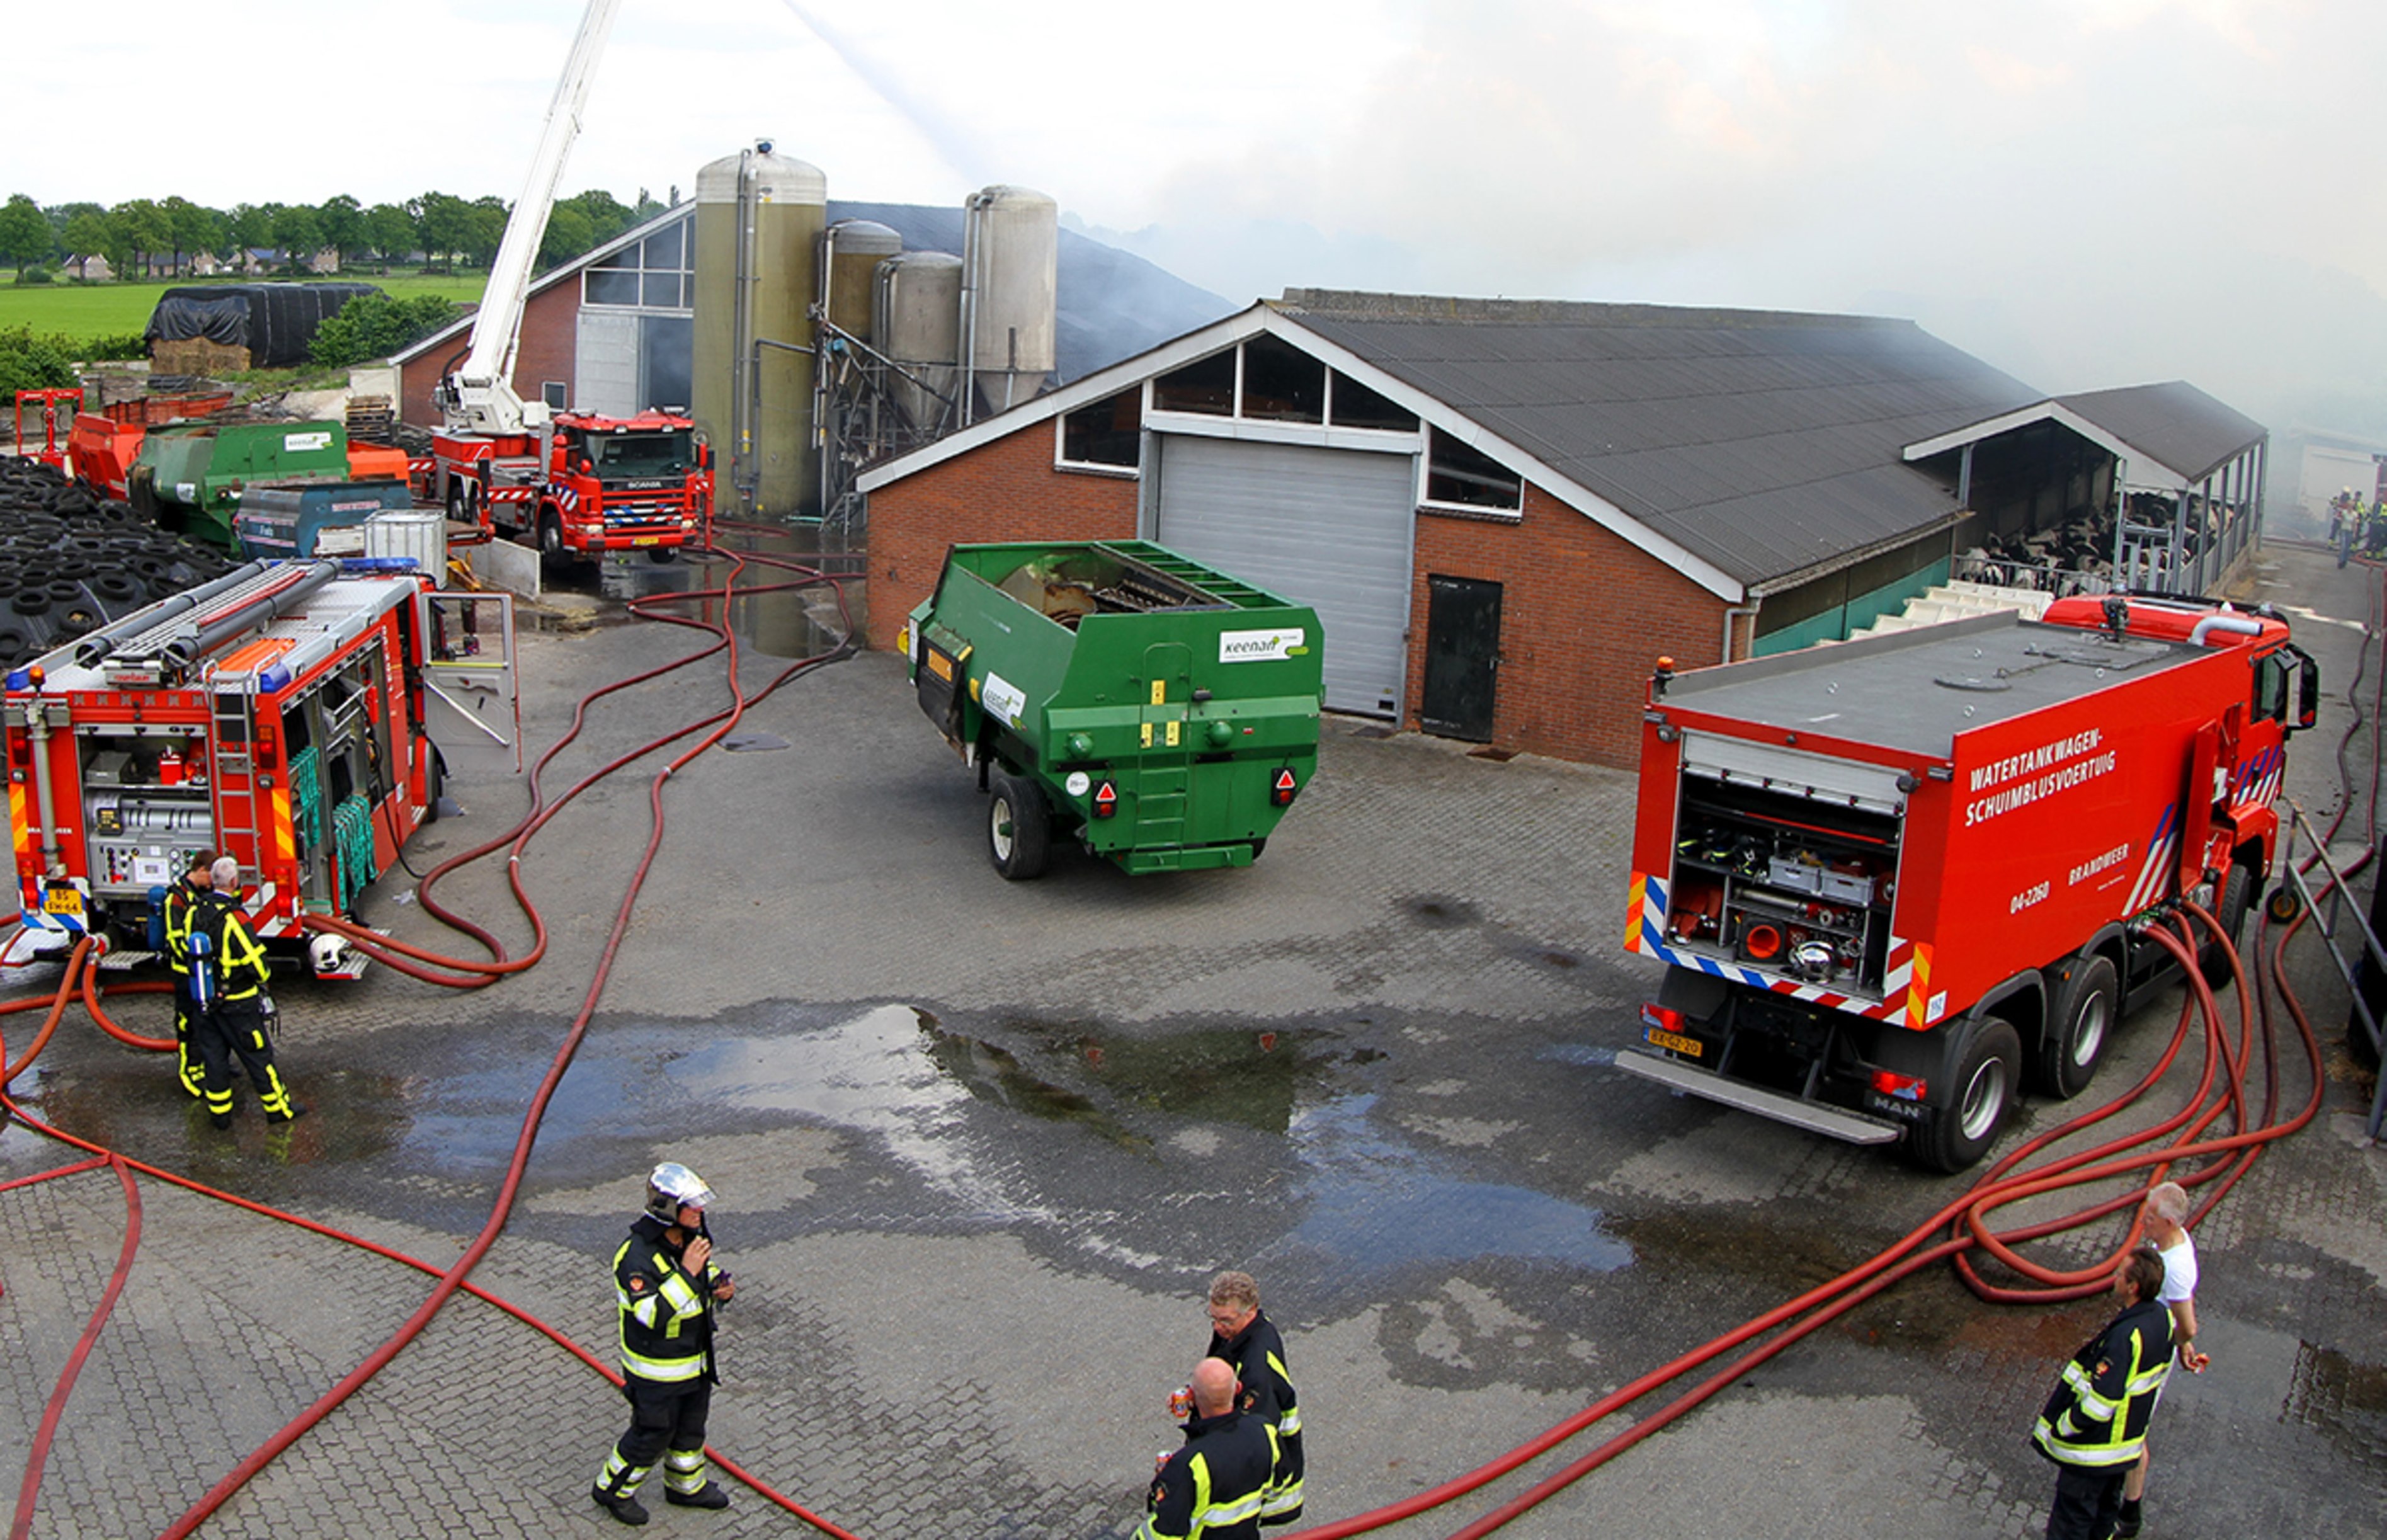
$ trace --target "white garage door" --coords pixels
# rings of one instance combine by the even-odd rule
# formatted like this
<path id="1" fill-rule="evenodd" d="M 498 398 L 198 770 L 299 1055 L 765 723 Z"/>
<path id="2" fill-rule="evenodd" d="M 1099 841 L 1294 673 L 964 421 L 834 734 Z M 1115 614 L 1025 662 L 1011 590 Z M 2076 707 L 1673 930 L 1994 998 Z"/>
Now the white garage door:
<path id="1" fill-rule="evenodd" d="M 1194 560 L 1316 609 L 1324 628 L 1325 705 L 1333 710 L 1397 717 L 1402 699 L 1412 543 L 1414 460 L 1407 456 L 1167 435 L 1161 441 L 1156 541 Z"/>
<path id="2" fill-rule="evenodd" d="M 610 310 L 601 307 L 585 307 L 579 311 L 576 329 L 575 371 L 571 404 L 578 410 L 601 415 L 620 417 L 633 416 L 642 408 L 638 398 L 638 316 L 636 312 Z"/>

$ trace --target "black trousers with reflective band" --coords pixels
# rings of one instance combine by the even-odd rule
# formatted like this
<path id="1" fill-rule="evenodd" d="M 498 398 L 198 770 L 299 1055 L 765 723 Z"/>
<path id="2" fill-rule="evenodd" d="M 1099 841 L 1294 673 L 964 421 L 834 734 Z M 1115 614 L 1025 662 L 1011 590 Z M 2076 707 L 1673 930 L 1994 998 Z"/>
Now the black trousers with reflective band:
<path id="1" fill-rule="evenodd" d="M 702 1450 L 712 1389 L 710 1379 L 701 1376 L 687 1382 L 654 1382 L 626 1375 L 623 1392 L 631 1407 L 631 1424 L 615 1447 L 623 1466 L 644 1472 L 668 1451 L 690 1452 Z"/>
<path id="2" fill-rule="evenodd" d="M 2110 1540 L 2118 1513 L 2124 1482 L 2134 1461 L 2109 1468 L 2088 1468 L 2059 1464 L 2054 1503 L 2046 1530 L 2047 1540 Z"/>
<path id="3" fill-rule="evenodd" d="M 230 1113 L 234 1098 L 233 1060 L 236 1055 L 259 1094 L 261 1108 L 272 1117 L 287 1117 L 291 1116 L 286 1089 L 278 1075 L 260 1003 L 253 996 L 240 1001 L 220 1001 L 193 1022 L 192 1041 L 201 1063 L 207 1105 L 210 1113 Z"/>

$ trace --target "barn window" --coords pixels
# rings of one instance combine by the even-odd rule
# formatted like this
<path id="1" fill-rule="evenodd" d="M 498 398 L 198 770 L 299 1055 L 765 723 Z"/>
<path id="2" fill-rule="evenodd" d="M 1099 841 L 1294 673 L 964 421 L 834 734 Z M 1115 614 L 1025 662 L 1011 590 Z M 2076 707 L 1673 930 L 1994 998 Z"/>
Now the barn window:
<path id="1" fill-rule="evenodd" d="M 1522 479 L 1513 472 L 1436 427 L 1431 431 L 1427 477 L 1426 501 L 1464 507 L 1515 511 L 1522 510 Z"/>
<path id="2" fill-rule="evenodd" d="M 1320 360 L 1275 336 L 1263 335 L 1244 344 L 1242 415 L 1247 418 L 1322 424 L 1325 419 L 1325 365 Z"/>
<path id="3" fill-rule="evenodd" d="M 1061 463 L 1131 469 L 1139 465 L 1141 435 L 1140 389 L 1129 389 L 1103 398 L 1066 414 L 1062 420 L 1060 460 Z"/>
<path id="4" fill-rule="evenodd" d="M 1233 414 L 1237 350 L 1231 348 L 1157 377 L 1154 383 L 1154 405 L 1156 410 L 1227 416 Z"/>
<path id="5" fill-rule="evenodd" d="M 1419 425 L 1418 418 L 1380 393 L 1338 371 L 1332 377 L 1332 421 L 1335 426 L 1414 433 Z"/>

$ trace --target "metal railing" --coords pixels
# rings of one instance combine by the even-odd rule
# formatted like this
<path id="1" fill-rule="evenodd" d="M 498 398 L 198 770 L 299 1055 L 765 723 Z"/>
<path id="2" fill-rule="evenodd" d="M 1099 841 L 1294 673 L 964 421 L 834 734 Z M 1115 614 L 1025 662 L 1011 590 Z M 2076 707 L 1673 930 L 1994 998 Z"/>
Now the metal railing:
<path id="1" fill-rule="evenodd" d="M 2373 1063 L 2377 1063 L 2381 1042 L 2381 1022 L 2363 994 L 2362 975 L 2366 968 L 2387 980 L 2387 950 L 2359 908 L 2345 902 L 2350 896 L 2346 874 L 2340 871 L 2300 808 L 2290 802 L 2288 837 L 2280 867 L 2308 912 L 2352 997 L 2353 1011 L 2347 1030 L 2367 1033 Z M 2367 1124 L 2367 1137 L 2375 1144 L 2381 1136 L 2382 1119 L 2387 1119 L 2387 1073 L 2380 1074 Z M 2350 961 L 2341 934 L 2349 916 L 2361 940 L 2360 955 Z M 2329 877 L 2318 894 L 2307 877 L 2307 869 L 2316 865 Z M 2309 858 L 2301 864 L 2295 855 L 2299 835 L 2312 847 Z"/>
<path id="2" fill-rule="evenodd" d="M 2059 598 L 2082 594 L 2100 595 L 2115 591 L 2115 585 L 2110 575 L 1984 554 L 1962 554 L 1951 559 L 1950 576 L 1951 581 L 1969 581 L 1997 587 L 2046 592 Z"/>

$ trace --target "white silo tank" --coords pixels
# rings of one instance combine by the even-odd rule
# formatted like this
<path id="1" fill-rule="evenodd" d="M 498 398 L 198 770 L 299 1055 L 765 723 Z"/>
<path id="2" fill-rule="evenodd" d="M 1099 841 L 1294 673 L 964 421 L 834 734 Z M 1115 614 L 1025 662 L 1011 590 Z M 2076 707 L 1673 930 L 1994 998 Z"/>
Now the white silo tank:
<path id="1" fill-rule="evenodd" d="M 818 486 L 811 355 L 813 328 L 807 312 L 818 291 L 819 236 L 827 220 L 825 173 L 807 162 L 777 154 L 764 140 L 754 148 L 708 163 L 697 176 L 692 408 L 714 448 L 722 486 L 719 500 L 775 515 L 814 511 Z"/>
<path id="2" fill-rule="evenodd" d="M 876 345 L 911 378 L 897 378 L 891 392 L 912 428 L 926 433 L 941 433 L 959 424 L 959 414 L 947 404 L 958 388 L 963 259 L 941 252 L 909 252 L 885 259 L 878 265 L 874 325 Z"/>
<path id="3" fill-rule="evenodd" d="M 964 255 L 964 363 L 987 410 L 997 411 L 1040 394 L 1055 367 L 1058 228 L 1057 205 L 1050 196 L 1026 188 L 995 184 L 972 195 L 966 204 Z"/>

